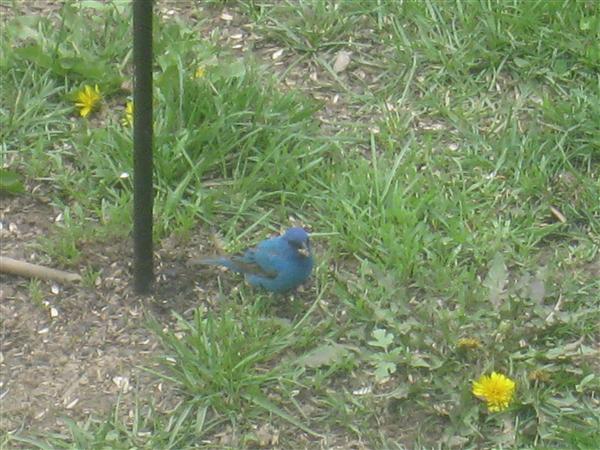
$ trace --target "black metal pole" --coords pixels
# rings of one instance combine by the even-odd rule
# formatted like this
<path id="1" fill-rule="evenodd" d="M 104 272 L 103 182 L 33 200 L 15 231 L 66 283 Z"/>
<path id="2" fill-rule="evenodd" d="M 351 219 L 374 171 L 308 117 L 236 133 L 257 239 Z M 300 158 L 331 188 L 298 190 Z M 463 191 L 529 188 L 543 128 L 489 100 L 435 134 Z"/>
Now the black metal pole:
<path id="1" fill-rule="evenodd" d="M 153 279 L 153 242 L 152 238 L 153 222 L 153 162 L 152 153 L 153 125 L 152 64 L 153 60 L 152 41 L 152 0 L 133 0 L 133 42 L 134 76 L 134 122 L 133 127 L 134 169 L 134 289 L 139 294 L 148 294 L 151 290 Z"/>

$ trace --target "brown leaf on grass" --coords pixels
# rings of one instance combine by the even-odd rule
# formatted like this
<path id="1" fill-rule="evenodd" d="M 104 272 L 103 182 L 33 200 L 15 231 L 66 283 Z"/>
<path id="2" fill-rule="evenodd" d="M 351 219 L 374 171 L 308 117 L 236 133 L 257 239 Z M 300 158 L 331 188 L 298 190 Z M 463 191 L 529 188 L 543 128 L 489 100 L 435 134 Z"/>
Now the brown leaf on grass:
<path id="1" fill-rule="evenodd" d="M 503 255 L 497 252 L 490 264 L 488 273 L 482 284 L 489 289 L 489 299 L 493 306 L 497 309 L 500 305 L 505 295 L 505 288 L 508 281 L 508 272 Z"/>
<path id="2" fill-rule="evenodd" d="M 562 223 L 566 223 L 567 221 L 566 217 L 556 208 L 552 206 L 550 206 L 550 210 L 554 217 Z"/>
<path id="3" fill-rule="evenodd" d="M 259 447 L 264 448 L 270 448 L 277 445 L 279 441 L 279 431 L 269 424 L 267 423 L 261 426 L 256 432 L 255 435 L 257 439 L 257 443 Z"/>
<path id="4" fill-rule="evenodd" d="M 316 368 L 324 366 L 328 366 L 340 361 L 348 355 L 349 351 L 346 346 L 337 344 L 326 344 L 316 348 L 304 355 L 299 360 L 299 364 L 312 368 Z"/>
<path id="5" fill-rule="evenodd" d="M 353 53 L 346 51 L 342 50 L 337 53 L 333 66 L 334 72 L 339 73 L 345 70 L 348 66 L 351 61 L 351 54 Z"/>

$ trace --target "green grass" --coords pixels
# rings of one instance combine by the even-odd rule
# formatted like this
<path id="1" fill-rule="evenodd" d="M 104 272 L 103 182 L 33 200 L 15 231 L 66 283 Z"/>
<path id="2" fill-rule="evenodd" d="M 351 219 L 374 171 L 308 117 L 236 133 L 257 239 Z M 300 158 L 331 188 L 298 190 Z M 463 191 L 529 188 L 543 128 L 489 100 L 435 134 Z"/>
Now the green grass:
<path id="1" fill-rule="evenodd" d="M 188 234 L 199 224 L 218 229 L 234 251 L 288 225 L 290 217 L 310 225 L 319 248 L 318 265 L 305 309 L 295 310 L 290 322 L 277 319 L 277 309 L 261 294 L 245 288 L 230 295 L 216 311 L 197 310 L 192 321 L 179 318 L 177 331 L 153 326 L 165 346 L 161 376 L 181 391 L 184 401 L 173 417 L 153 415 L 140 437 L 135 423 L 121 423 L 118 416 L 71 426 L 71 437 L 42 436 L 51 448 L 191 448 L 228 426 L 233 448 L 251 447 L 261 440 L 255 431 L 267 422 L 280 430 L 280 444 L 288 448 L 318 447 L 358 440 L 373 448 L 593 448 L 599 437 L 597 354 L 599 337 L 600 155 L 600 11 L 596 2 L 413 2 L 304 0 L 292 2 L 240 2 L 227 5 L 249 22 L 262 43 L 285 50 L 286 70 L 274 76 L 266 58 L 233 56 L 214 39 L 198 39 L 205 21 L 157 20 L 155 91 L 156 238 Z M 124 238 L 131 228 L 131 171 L 131 131 L 119 122 L 128 93 L 119 88 L 131 71 L 128 15 L 112 5 L 90 14 L 65 6 L 53 20 L 23 17 L 12 22 L 2 43 L 2 163 L 31 182 L 42 183 L 65 218 L 52 237 L 40 242 L 49 257 L 63 265 L 84 264 L 80 242 Z M 515 400 L 507 412 L 492 414 L 470 393 L 470 381 L 493 369 L 511 376 L 518 384 Z M 74 114 L 72 96 L 83 84 L 98 84 L 105 96 L 103 109 L 86 121 Z M 317 91 L 343 99 L 337 109 L 329 104 L 326 128 L 315 117 L 326 109 L 306 94 Z M 309 76 L 309 68 L 320 74 L 304 92 L 280 88 L 282 79 Z M 335 74 L 331 63 L 340 49 L 353 51 L 348 70 Z M 479 339 L 482 348 L 461 352 L 456 343 L 464 336 Z M 192 77 L 198 67 L 205 67 L 205 77 Z"/>

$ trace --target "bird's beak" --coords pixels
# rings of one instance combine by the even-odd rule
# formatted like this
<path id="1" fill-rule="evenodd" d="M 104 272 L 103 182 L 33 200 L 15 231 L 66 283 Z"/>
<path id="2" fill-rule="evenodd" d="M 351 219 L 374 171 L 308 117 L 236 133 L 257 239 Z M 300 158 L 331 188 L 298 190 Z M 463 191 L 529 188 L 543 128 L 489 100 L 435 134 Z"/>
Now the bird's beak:
<path id="1" fill-rule="evenodd" d="M 305 243 L 302 247 L 298 249 L 298 253 L 303 256 L 306 257 L 307 257 L 310 255 L 310 251 L 308 246 L 309 245 Z"/>

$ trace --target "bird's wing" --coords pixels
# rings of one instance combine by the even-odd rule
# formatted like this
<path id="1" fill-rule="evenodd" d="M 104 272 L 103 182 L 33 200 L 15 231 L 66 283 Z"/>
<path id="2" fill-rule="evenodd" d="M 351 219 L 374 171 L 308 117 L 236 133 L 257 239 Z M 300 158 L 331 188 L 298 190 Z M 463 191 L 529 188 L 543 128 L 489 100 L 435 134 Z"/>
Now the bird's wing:
<path id="1" fill-rule="evenodd" d="M 273 238 L 261 242 L 256 247 L 248 249 L 243 255 L 227 256 L 218 256 L 193 260 L 195 264 L 212 265 L 220 265 L 228 268 L 234 271 L 266 278 L 273 278 L 277 277 L 281 269 L 281 264 L 284 250 L 281 246 L 288 245 L 279 238 Z"/>
<path id="2" fill-rule="evenodd" d="M 269 268 L 264 268 L 256 261 L 254 253 L 256 249 L 250 249 L 243 255 L 235 255 L 230 257 L 226 256 L 219 256 L 196 259 L 192 260 L 190 263 L 194 265 L 217 265 L 225 267 L 236 272 L 268 278 L 275 278 L 278 272 L 274 270 L 269 270 Z"/>
<path id="3" fill-rule="evenodd" d="M 281 272 L 283 263 L 285 258 L 285 247 L 288 244 L 279 237 L 263 241 L 255 248 L 248 250 L 245 256 L 250 258 L 252 262 L 259 266 L 260 270 L 265 273 L 267 277 L 272 278 L 276 277 Z"/>
<path id="4" fill-rule="evenodd" d="M 270 258 L 265 255 L 265 249 L 257 248 L 253 248 L 246 251 L 246 253 L 242 256 L 235 256 L 230 259 L 239 269 L 239 271 L 252 275 L 268 278 L 274 278 L 278 276 L 279 271 L 269 260 Z"/>

